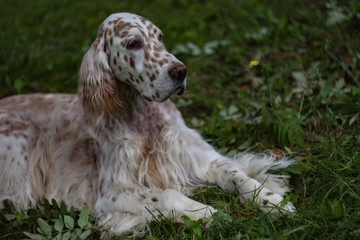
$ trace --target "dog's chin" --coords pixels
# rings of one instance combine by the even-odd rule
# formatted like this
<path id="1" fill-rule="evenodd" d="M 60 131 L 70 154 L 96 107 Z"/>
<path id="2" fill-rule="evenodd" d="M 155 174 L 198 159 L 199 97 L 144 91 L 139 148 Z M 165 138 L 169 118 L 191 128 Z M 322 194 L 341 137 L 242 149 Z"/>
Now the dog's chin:
<path id="1" fill-rule="evenodd" d="M 165 97 L 153 99 L 152 97 L 149 97 L 145 95 L 143 95 L 143 97 L 146 101 L 150 102 L 154 101 L 155 102 L 160 102 L 160 103 L 165 101 L 169 98 L 174 95 L 180 96 L 184 95 L 185 91 L 186 90 L 184 86 L 180 86 L 178 87 L 169 94 L 164 96 Z"/>

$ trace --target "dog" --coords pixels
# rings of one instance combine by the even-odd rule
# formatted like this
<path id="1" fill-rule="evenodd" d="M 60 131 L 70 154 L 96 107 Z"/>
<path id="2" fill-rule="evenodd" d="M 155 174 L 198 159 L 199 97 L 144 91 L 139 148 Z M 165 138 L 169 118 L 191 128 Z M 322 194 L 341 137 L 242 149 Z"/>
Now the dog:
<path id="1" fill-rule="evenodd" d="M 183 95 L 186 89 L 187 67 L 174 56 L 167 51 L 162 41 L 162 32 L 152 22 L 138 15 L 127 13 L 118 13 L 110 16 L 101 24 L 96 38 L 82 60 L 78 83 L 78 94 L 34 94 L 11 96 L 0 101 L 0 203 L 9 198 L 17 209 L 25 209 L 33 207 L 43 199 L 63 201 L 69 206 L 80 208 L 85 203 L 89 203 L 90 209 L 104 226 L 112 233 L 118 235 L 126 233 L 140 234 L 148 222 L 160 214 L 181 223 L 181 216 L 186 215 L 193 220 L 204 219 L 210 221 L 216 210 L 212 207 L 193 200 L 187 197 L 197 188 L 211 184 L 238 195 L 245 202 L 254 201 L 265 211 L 278 212 L 282 210 L 289 212 L 296 211 L 290 202 L 282 204 L 284 195 L 288 190 L 284 176 L 268 174 L 268 170 L 276 170 L 288 167 L 294 162 L 284 157 L 280 159 L 272 154 L 259 154 L 245 153 L 239 154 L 233 159 L 221 155 L 194 130 L 187 127 L 180 113 L 169 98 L 173 95 Z"/>

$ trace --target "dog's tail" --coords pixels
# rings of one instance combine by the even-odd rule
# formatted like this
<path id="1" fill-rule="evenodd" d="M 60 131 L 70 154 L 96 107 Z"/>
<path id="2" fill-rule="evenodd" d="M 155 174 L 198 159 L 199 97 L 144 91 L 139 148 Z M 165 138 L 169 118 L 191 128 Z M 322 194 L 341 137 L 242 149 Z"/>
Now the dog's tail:
<path id="1" fill-rule="evenodd" d="M 259 154 L 249 153 L 241 153 L 235 156 L 235 160 L 241 165 L 241 167 L 249 177 L 255 179 L 262 184 L 266 188 L 270 190 L 283 196 L 289 189 L 287 180 L 289 176 L 279 171 L 288 167 L 296 162 L 296 160 L 286 158 L 284 153 L 278 150 L 274 151 L 269 150 L 264 153 Z"/>

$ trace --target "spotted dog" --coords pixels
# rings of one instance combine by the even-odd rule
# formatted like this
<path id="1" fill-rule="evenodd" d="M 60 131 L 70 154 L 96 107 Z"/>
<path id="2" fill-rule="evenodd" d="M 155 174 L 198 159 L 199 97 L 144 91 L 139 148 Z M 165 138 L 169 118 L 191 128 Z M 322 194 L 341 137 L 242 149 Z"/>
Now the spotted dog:
<path id="1" fill-rule="evenodd" d="M 44 199 L 63 201 L 69 206 L 80 207 L 85 203 L 89 203 L 91 210 L 99 219 L 100 223 L 113 234 L 132 233 L 136 235 L 143 232 L 148 221 L 161 214 L 181 223 L 181 216 L 186 215 L 194 220 L 202 218 L 209 221 L 216 210 L 212 207 L 193 200 L 188 197 L 196 188 L 211 184 L 238 195 L 244 201 L 254 201 L 265 211 L 295 211 L 291 203 L 280 204 L 287 189 L 283 176 L 267 174 L 268 170 L 276 170 L 289 166 L 293 161 L 283 158 L 279 159 L 269 154 L 242 153 L 231 159 L 218 153 L 213 147 L 206 143 L 196 131 L 187 127 L 181 115 L 169 98 L 173 95 L 182 95 L 186 87 L 187 67 L 167 51 L 163 43 L 161 30 L 145 18 L 129 13 L 112 14 L 101 24 L 96 38 L 85 55 L 81 64 L 78 83 L 78 94 L 32 94 L 9 97 L 0 101 L 0 203 L 9 198 L 19 210 L 35 207 L 38 202 Z"/>

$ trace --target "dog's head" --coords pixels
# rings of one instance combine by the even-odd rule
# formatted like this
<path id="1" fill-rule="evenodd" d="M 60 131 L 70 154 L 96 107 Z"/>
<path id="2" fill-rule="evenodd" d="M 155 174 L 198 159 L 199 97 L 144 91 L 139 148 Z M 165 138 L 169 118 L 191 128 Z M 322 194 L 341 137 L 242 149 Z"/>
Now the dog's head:
<path id="1" fill-rule="evenodd" d="M 148 20 L 135 14 L 125 13 L 118 13 L 110 16 L 102 23 L 99 29 L 97 37 L 83 59 L 80 70 L 79 81 L 79 91 L 81 102 L 86 109 L 93 112 L 111 111 L 117 109 L 121 104 L 122 100 L 118 90 L 119 81 L 135 88 L 146 100 L 160 102 L 164 101 L 174 94 L 181 95 L 185 92 L 187 70 L 186 66 L 175 57 L 167 51 L 162 41 L 162 32 L 152 23 Z"/>

